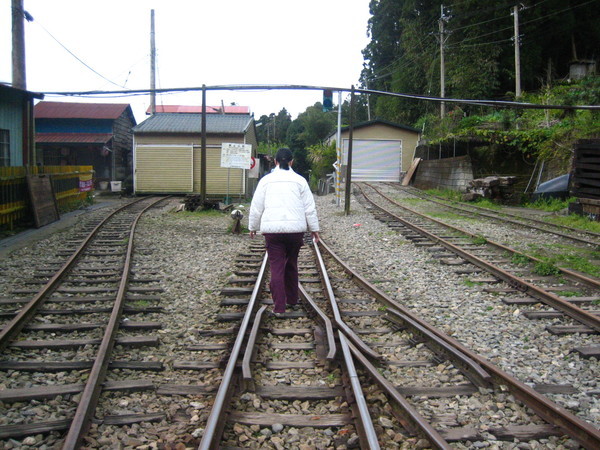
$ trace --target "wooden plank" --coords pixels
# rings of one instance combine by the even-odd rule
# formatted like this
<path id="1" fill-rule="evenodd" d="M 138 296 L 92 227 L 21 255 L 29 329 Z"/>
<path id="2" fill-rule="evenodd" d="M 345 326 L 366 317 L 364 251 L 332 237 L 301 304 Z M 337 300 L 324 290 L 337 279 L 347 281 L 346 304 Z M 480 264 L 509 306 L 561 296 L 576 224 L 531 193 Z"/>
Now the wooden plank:
<path id="1" fill-rule="evenodd" d="M 256 393 L 265 399 L 289 399 L 293 400 L 297 399 L 301 400 L 318 399 L 330 399 L 342 396 L 345 394 L 342 386 L 331 387 L 325 386 L 321 387 L 313 386 L 289 386 L 262 386 L 256 388 Z"/>
<path id="2" fill-rule="evenodd" d="M 545 424 L 541 425 L 511 426 L 500 428 L 491 428 L 486 431 L 486 437 L 480 431 L 473 427 L 447 428 L 438 430 L 444 439 L 449 442 L 470 441 L 486 440 L 489 433 L 496 437 L 497 440 L 509 441 L 516 440 L 525 442 L 535 440 L 545 439 L 552 436 L 561 436 L 565 434 L 557 427 L 550 425 Z"/>
<path id="3" fill-rule="evenodd" d="M 86 384 L 70 384 L 54 386 L 35 386 L 27 388 L 11 389 L 4 389 L 0 390 L 0 401 L 7 402 L 24 402 L 34 400 L 50 399 L 60 395 L 70 395 L 80 393 L 84 388 Z"/>
<path id="4" fill-rule="evenodd" d="M 552 334 L 557 335 L 561 335 L 577 333 L 594 334 L 598 334 L 598 332 L 591 328 L 581 325 L 577 325 L 573 326 L 549 326 L 545 329 Z"/>
<path id="5" fill-rule="evenodd" d="M 262 330 L 274 335 L 279 336 L 290 336 L 310 334 L 312 335 L 314 329 L 308 328 L 269 328 L 267 327 Z"/>
<path id="6" fill-rule="evenodd" d="M 535 384 L 534 389 L 538 392 L 544 394 L 575 394 L 580 391 L 571 385 L 544 384 Z"/>
<path id="7" fill-rule="evenodd" d="M 58 221 L 60 217 L 51 181 L 50 175 L 46 174 L 40 174 L 38 175 L 27 175 L 26 177 L 31 207 L 34 217 L 36 228 L 39 228 L 48 224 Z"/>
<path id="8" fill-rule="evenodd" d="M 214 393 L 217 389 L 219 385 L 184 385 L 168 384 L 164 384 L 159 386 L 157 390 L 157 395 L 201 395 Z"/>
<path id="9" fill-rule="evenodd" d="M 240 423 L 250 425 L 255 425 L 270 426 L 276 422 L 285 426 L 323 428 L 334 427 L 341 427 L 353 423 L 352 417 L 348 414 L 311 415 L 291 414 L 280 414 L 258 413 L 234 411 L 230 413 L 229 420 L 234 423 Z"/>
<path id="10" fill-rule="evenodd" d="M 232 345 L 228 343 L 214 343 L 212 344 L 197 344 L 188 346 L 185 348 L 189 351 L 210 351 L 227 350 Z"/>
<path id="11" fill-rule="evenodd" d="M 591 345 L 589 346 L 584 346 L 575 348 L 574 350 L 579 353 L 582 357 L 587 358 L 596 357 L 594 358 L 600 359 L 600 345 Z"/>
<path id="12" fill-rule="evenodd" d="M 265 364 L 267 369 L 272 370 L 300 369 L 314 369 L 316 366 L 314 361 L 270 361 Z"/>
<path id="13" fill-rule="evenodd" d="M 173 369 L 178 370 L 204 370 L 218 368 L 221 366 L 219 362 L 203 361 L 173 361 Z"/>
<path id="14" fill-rule="evenodd" d="M 397 386 L 396 389 L 402 394 L 406 396 L 444 397 L 452 397 L 458 395 L 472 395 L 478 392 L 478 388 L 472 384 L 464 385 L 437 387 L 427 387 L 413 386 L 407 387 Z"/>
<path id="15" fill-rule="evenodd" d="M 556 311 L 527 311 L 522 314 L 531 320 L 561 318 L 565 316 L 562 312 Z M 600 310 L 588 310 L 587 312 L 594 315 L 600 315 Z"/>
<path id="16" fill-rule="evenodd" d="M 290 350 L 311 350 L 315 349 L 315 343 L 297 343 L 274 343 L 269 346 L 273 349 Z"/>
<path id="17" fill-rule="evenodd" d="M 0 361 L 0 371 L 13 370 L 27 372 L 56 372 L 74 370 L 84 370 L 93 367 L 93 361 L 56 361 L 52 362 L 34 361 Z M 156 371 L 165 369 L 161 362 L 149 361 L 114 361 L 109 364 L 109 368 L 114 369 L 143 370 L 151 370 Z"/>
<path id="18" fill-rule="evenodd" d="M 80 339 L 78 340 L 30 340 L 16 341 L 10 344 L 10 347 L 25 349 L 44 349 L 48 348 L 55 349 L 69 349 L 81 347 L 87 345 L 99 345 L 102 339 Z M 118 345 L 133 347 L 142 346 L 158 346 L 158 337 L 124 337 L 116 339 L 115 344 Z"/>
<path id="19" fill-rule="evenodd" d="M 117 426 L 127 425 L 144 422 L 154 422 L 161 421 L 166 418 L 166 414 L 162 413 L 155 413 L 153 414 L 141 414 L 119 415 L 114 415 L 106 416 L 99 421 L 94 421 L 95 423 L 99 422 L 106 425 L 119 425 Z"/>
<path id="20" fill-rule="evenodd" d="M 47 323 L 45 324 L 34 324 L 24 327 L 24 329 L 29 331 L 66 332 L 89 330 L 100 328 L 104 328 L 106 324 L 98 323 Z M 160 329 L 163 325 L 158 322 L 138 322 L 126 320 L 121 323 L 120 327 L 124 329 L 137 330 L 145 330 Z"/>
<path id="21" fill-rule="evenodd" d="M 406 174 L 403 178 L 401 185 L 404 186 L 408 186 L 410 183 L 417 169 L 420 162 L 421 162 L 421 158 L 415 158 L 412 162 L 410 167 Z"/>
<path id="22" fill-rule="evenodd" d="M 61 420 L 45 422 L 40 422 L 28 424 L 8 425 L 0 426 L 0 439 L 18 438 L 28 436 L 40 434 L 45 434 L 54 431 L 64 431 L 68 429 L 71 423 L 70 419 L 65 420 Z"/>

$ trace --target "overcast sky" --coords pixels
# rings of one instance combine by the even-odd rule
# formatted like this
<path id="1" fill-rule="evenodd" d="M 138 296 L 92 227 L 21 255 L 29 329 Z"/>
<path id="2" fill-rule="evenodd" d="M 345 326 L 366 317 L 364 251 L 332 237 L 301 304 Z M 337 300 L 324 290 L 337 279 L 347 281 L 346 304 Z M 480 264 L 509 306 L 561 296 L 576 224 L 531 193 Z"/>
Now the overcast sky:
<path id="1" fill-rule="evenodd" d="M 27 89 L 36 92 L 139 89 L 148 89 L 150 84 L 150 10 L 155 9 L 157 61 L 157 88 L 197 87 L 203 85 L 290 84 L 342 87 L 357 85 L 363 62 L 361 51 L 367 44 L 368 0 L 84 0 L 24 0 L 24 7 L 35 20 L 25 24 L 26 36 Z M 208 105 L 232 104 L 249 106 L 257 119 L 264 114 L 277 113 L 284 107 L 295 117 L 323 97 L 320 91 L 224 91 L 208 92 Z M 11 0 L 0 0 L 0 82 L 11 82 Z M 149 96 L 112 98 L 113 99 L 45 97 L 54 101 L 106 101 L 131 104 L 138 123 L 144 120 Z M 157 97 L 157 104 L 201 105 L 201 92 L 164 95 Z"/>

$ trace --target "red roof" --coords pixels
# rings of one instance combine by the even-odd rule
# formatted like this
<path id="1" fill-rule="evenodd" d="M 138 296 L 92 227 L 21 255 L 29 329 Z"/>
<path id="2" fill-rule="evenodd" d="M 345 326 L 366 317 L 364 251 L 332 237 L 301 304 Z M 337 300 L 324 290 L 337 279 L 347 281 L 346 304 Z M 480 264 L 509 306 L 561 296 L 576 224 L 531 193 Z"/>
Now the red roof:
<path id="1" fill-rule="evenodd" d="M 36 104 L 34 108 L 34 112 L 35 118 L 72 119 L 118 119 L 124 111 L 130 106 L 127 104 L 91 103 L 57 102 L 43 101 Z"/>
<path id="2" fill-rule="evenodd" d="M 180 105 L 156 105 L 156 113 L 202 113 L 202 106 Z M 223 113 L 222 109 L 224 108 L 224 114 L 250 114 L 250 108 L 246 106 L 229 105 L 231 106 L 206 106 L 206 113 Z M 146 112 L 150 115 L 150 106 Z"/>
<path id="3" fill-rule="evenodd" d="M 104 144 L 112 138 L 112 134 L 100 133 L 36 133 L 36 138 L 35 136 L 36 143 L 62 143 L 60 144 L 75 143 Z"/>

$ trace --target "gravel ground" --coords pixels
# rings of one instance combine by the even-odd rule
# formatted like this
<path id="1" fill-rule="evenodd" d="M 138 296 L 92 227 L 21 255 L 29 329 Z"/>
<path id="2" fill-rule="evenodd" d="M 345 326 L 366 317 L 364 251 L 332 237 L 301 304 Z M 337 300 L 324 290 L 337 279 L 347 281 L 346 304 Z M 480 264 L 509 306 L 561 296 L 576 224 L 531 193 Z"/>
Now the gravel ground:
<path id="1" fill-rule="evenodd" d="M 330 196 L 316 198 L 323 239 L 342 257 L 393 298 L 518 378 L 529 384 L 573 384 L 579 391 L 574 395 L 549 395 L 554 401 L 596 426 L 600 426 L 600 395 L 588 395 L 589 391 L 600 390 L 598 361 L 594 358 L 586 360 L 571 352 L 575 346 L 599 344 L 598 336 L 576 335 L 554 336 L 545 331 L 546 322 L 526 320 L 517 307 L 503 304 L 500 296 L 483 292 L 483 286 L 466 286 L 464 276 L 455 275 L 452 267 L 439 264 L 426 249 L 415 247 L 398 233 L 378 221 L 353 198 L 350 215 L 346 216 Z M 155 376 L 172 383 L 199 382 L 215 385 L 220 381 L 218 371 L 193 372 L 171 370 L 174 360 L 210 358 L 201 354 L 191 354 L 185 350 L 186 345 L 207 342 L 196 330 L 228 326 L 216 322 L 220 299 L 218 292 L 232 274 L 235 256 L 246 251 L 251 241 L 247 235 L 233 235 L 225 233 L 232 220 L 226 215 L 209 215 L 193 216 L 173 212 L 179 201 L 174 199 L 141 220 L 137 246 L 141 251 L 134 261 L 139 272 L 156 271 L 163 291 L 160 304 L 166 311 L 151 320 L 160 320 L 164 327 L 158 331 L 162 345 L 149 350 L 135 349 L 119 356 L 133 359 L 162 361 L 168 370 Z M 144 412 L 166 411 L 169 421 L 118 428 L 94 425 L 89 446 L 110 448 L 118 442 L 129 442 L 133 447 L 154 448 L 183 435 L 191 439 L 200 436 L 212 401 L 208 396 L 159 398 L 142 392 L 126 398 L 121 396 L 111 404 L 108 398 L 102 407 L 103 414 L 137 412 L 145 401 Z M 39 254 L 51 255 L 78 226 L 70 228 L 0 256 L 0 296 L 7 296 L 15 281 L 22 278 L 23 266 L 40 259 Z M 20 374 L 0 374 L 0 388 L 11 387 Z M 510 235 L 502 226 L 491 223 L 484 228 L 500 235 Z M 1 443 L 0 448 L 18 448 L 23 442 Z M 42 446 L 44 438 L 37 435 L 35 445 Z M 118 378 L 120 373 L 110 373 L 111 380 Z M 216 336 L 213 342 L 223 342 L 225 338 Z"/>

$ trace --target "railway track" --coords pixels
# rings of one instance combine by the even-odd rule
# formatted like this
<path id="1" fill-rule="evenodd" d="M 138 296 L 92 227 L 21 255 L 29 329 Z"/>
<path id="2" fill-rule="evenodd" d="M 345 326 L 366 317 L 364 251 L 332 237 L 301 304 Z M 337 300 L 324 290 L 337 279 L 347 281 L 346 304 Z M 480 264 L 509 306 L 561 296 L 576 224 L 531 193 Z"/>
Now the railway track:
<path id="1" fill-rule="evenodd" d="M 530 229 L 557 236 L 561 238 L 583 244 L 587 247 L 592 246 L 600 247 L 600 233 L 575 228 L 540 220 L 534 218 L 508 212 L 504 210 L 501 212 L 467 203 L 447 200 L 427 193 L 412 187 L 402 187 L 397 184 L 388 183 L 395 191 L 404 193 L 410 196 L 420 198 L 436 204 L 446 209 L 459 212 L 458 213 L 467 217 L 482 217 L 505 224 L 508 223 L 518 227 Z"/>
<path id="2" fill-rule="evenodd" d="M 359 445 L 363 448 L 388 448 L 396 446 L 450 448 L 451 442 L 469 446 L 476 441 L 560 442 L 570 437 L 590 449 L 600 444 L 600 432 L 553 403 L 530 387 L 518 381 L 412 314 L 348 267 L 325 244 L 320 243 L 313 253 L 305 248 L 301 254 L 302 310 L 287 312 L 282 319 L 271 316 L 267 311 L 270 300 L 265 288 L 266 259 L 260 260 L 258 247 L 253 258 L 256 280 L 237 280 L 247 285 L 225 289 L 222 293 L 229 297 L 222 304 L 239 309 L 222 315 L 222 320 L 241 320 L 229 358 L 205 428 L 199 448 L 275 446 L 294 445 L 298 442 L 316 446 Z M 277 436 L 282 430 L 294 440 L 284 442 Z M 488 405 L 503 405 L 491 410 Z"/>
<path id="3" fill-rule="evenodd" d="M 534 257 L 515 250 L 505 245 L 492 241 L 481 235 L 476 235 L 419 213 L 398 203 L 373 186 L 366 185 L 360 187 L 362 194 L 372 209 L 376 211 L 380 220 L 384 220 L 392 227 L 401 232 L 416 245 L 427 247 L 444 263 L 463 266 L 467 262 L 475 267 L 463 269 L 462 273 L 474 273 L 483 272 L 493 275 L 493 279 L 484 277 L 474 278 L 474 282 L 493 284 L 503 281 L 507 287 L 489 287 L 487 291 L 505 294 L 520 294 L 507 302 L 533 307 L 536 309 L 523 312 L 528 318 L 539 320 L 552 320 L 552 324 L 546 328 L 552 333 L 598 333 L 600 329 L 600 311 L 593 308 L 599 299 L 600 281 L 571 270 L 559 268 L 552 268 L 552 273 L 539 275 L 538 268 L 543 262 Z M 577 349 L 587 357 L 599 355 L 600 348 L 595 346 Z"/>
<path id="4" fill-rule="evenodd" d="M 126 390 L 147 388 L 149 384 L 139 380 L 108 381 L 106 377 L 110 370 L 159 370 L 158 364 L 115 359 L 114 349 L 156 345 L 158 339 L 148 333 L 161 327 L 157 321 L 138 321 L 129 319 L 142 314 L 160 312 L 160 307 L 137 307 L 134 302 L 160 290 L 156 278 L 148 278 L 144 272 L 132 270 L 133 255 L 136 225 L 142 214 L 164 199 L 147 198 L 129 203 L 84 228 L 84 236 L 74 237 L 56 256 L 55 260 L 43 262 L 26 288 L 13 289 L 11 297 L 2 299 L 0 347 L 3 351 L 0 366 L 4 388 L 0 392 L 0 399 L 5 406 L 3 423 L 0 427 L 0 440 L 49 433 L 64 437 L 63 448 L 78 448 L 91 424 L 102 392 L 111 392 L 115 395 Z M 133 417 L 103 417 L 102 422 L 125 423 L 156 419 L 158 414 Z M 24 381 L 23 374 L 30 374 L 29 381 Z M 9 417 L 16 418 L 16 423 L 9 423 Z"/>

